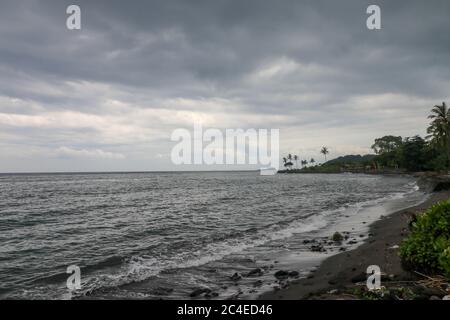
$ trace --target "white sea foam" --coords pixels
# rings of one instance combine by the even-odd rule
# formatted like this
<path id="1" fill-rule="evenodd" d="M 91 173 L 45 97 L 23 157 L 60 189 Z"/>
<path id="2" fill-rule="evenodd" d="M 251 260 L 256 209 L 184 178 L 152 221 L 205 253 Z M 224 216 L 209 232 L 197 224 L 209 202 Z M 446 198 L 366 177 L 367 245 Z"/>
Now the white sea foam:
<path id="1" fill-rule="evenodd" d="M 276 225 L 258 231 L 254 234 L 244 236 L 239 238 L 226 240 L 209 244 L 198 250 L 191 252 L 184 252 L 171 257 L 165 257 L 163 259 L 146 255 L 132 257 L 122 268 L 120 272 L 114 275 L 109 275 L 87 281 L 84 287 L 89 289 L 83 291 L 90 291 L 98 287 L 113 287 L 136 281 L 143 281 L 157 275 L 166 270 L 175 269 L 183 269 L 201 266 L 211 262 L 216 261 L 233 254 L 238 254 L 255 247 L 264 245 L 269 242 L 281 240 L 289 238 L 296 234 L 306 233 L 322 229 L 328 226 L 331 221 L 326 217 L 340 215 L 354 215 L 369 207 L 373 207 L 386 202 L 402 198 L 418 190 L 417 184 L 412 182 L 408 191 L 402 192 L 396 192 L 380 198 L 360 202 L 332 210 L 327 210 L 304 219 L 295 220 L 283 227 Z"/>
<path id="2" fill-rule="evenodd" d="M 341 221 L 348 220 L 347 226 L 371 210 L 375 212 L 371 218 L 377 219 L 377 211 L 369 209 L 397 199 L 400 206 L 407 195 L 418 191 L 417 183 L 402 184 L 410 178 L 353 175 L 346 177 L 342 175 L 287 175 L 264 181 L 249 174 L 245 177 L 234 174 L 201 175 L 193 174 L 174 175 L 157 179 L 158 189 L 150 176 L 120 176 L 118 180 L 127 182 L 116 184 L 91 177 L 79 177 L 87 185 L 77 191 L 78 184 L 53 184 L 53 179 L 44 185 L 55 195 L 62 185 L 66 186 L 67 199 L 58 204 L 66 214 L 58 216 L 58 223 L 54 224 L 52 220 L 46 221 L 46 230 L 54 231 L 46 234 L 52 246 L 38 267 L 40 271 L 44 266 L 50 275 L 56 273 L 64 263 L 75 256 L 89 266 L 82 274 L 83 295 L 97 289 L 114 290 L 118 286 L 136 281 L 171 278 L 165 274 L 174 271 L 183 275 L 203 269 L 194 268 L 216 261 L 233 269 L 235 258 L 260 254 L 263 260 L 273 253 L 292 249 L 306 237 L 329 236 L 331 230 Z M 56 284 L 54 279 L 49 279 L 41 279 L 42 287 L 21 291 L 15 287 L 15 296 L 42 297 L 55 297 L 54 293 L 66 293 L 65 283 Z M 13 249 L 20 249 L 21 238 L 17 238 L 17 229 L 12 229 L 2 235 Z M 22 193 L 11 187 L 8 199 L 32 190 L 39 190 L 40 180 L 27 186 Z M 85 230 L 88 222 L 90 232 L 83 235 L 68 233 L 65 221 L 70 221 L 75 230 Z M 30 239 L 41 239 L 44 229 L 26 228 Z M 58 236 L 63 233 L 75 240 L 71 246 L 65 246 Z M 11 276 L 10 285 L 30 278 L 29 274 Z M 111 254 L 130 258 L 124 261 L 108 261 Z M 90 198 L 87 190 L 97 194 L 100 190 L 103 197 Z M 52 212 L 52 208 L 41 207 L 40 215 Z M 363 198 L 376 198 L 352 204 L 352 200 Z M 317 209 L 334 207 L 337 203 L 343 204 L 340 208 L 329 210 Z M 198 190 L 192 190 L 192 181 L 203 187 Z M 211 221 L 217 222 L 217 228 L 207 229 Z M 36 259 L 17 261 L 22 265 L 25 261 L 32 265 Z M 81 200 L 71 194 L 87 194 Z M 16 225 L 22 220 L 21 216 L 14 216 Z M 192 243 L 187 243 L 182 239 L 192 239 Z M 244 225 L 248 227 L 248 232 L 242 231 Z M 74 210 L 68 203 L 77 204 Z M 36 257 L 28 254 L 20 258 Z M 58 252 L 58 256 L 52 256 L 52 252 Z M 63 179 L 57 175 L 54 180 Z M 169 195 L 166 190 L 174 190 Z M 358 193 L 352 197 L 351 191 Z M 227 199 L 225 204 L 219 199 Z M 192 217 L 198 218 L 194 224 Z M 270 201 L 265 195 L 271 195 Z M 80 214 L 81 208 L 86 214 Z M 72 298 L 66 294 L 63 298 Z"/>

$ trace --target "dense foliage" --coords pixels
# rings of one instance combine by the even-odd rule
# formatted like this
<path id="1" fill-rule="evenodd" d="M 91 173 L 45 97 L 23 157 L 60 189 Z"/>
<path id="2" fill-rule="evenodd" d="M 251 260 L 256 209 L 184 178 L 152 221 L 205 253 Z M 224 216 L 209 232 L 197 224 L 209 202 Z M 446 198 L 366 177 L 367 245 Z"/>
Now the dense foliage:
<path id="1" fill-rule="evenodd" d="M 341 156 L 326 162 L 326 165 L 339 164 L 344 164 L 361 163 L 369 165 L 374 161 L 375 155 L 369 154 L 361 156 L 362 155 L 349 155 Z"/>
<path id="2" fill-rule="evenodd" d="M 399 136 L 394 136 L 390 135 L 375 139 L 375 143 L 371 147 L 377 155 L 374 160 L 379 168 L 403 168 L 409 171 L 424 171 L 428 170 L 441 171 L 447 171 L 450 167 L 450 109 L 444 104 L 433 107 L 429 117 L 432 121 L 427 129 L 428 136 L 425 139 L 417 135 L 412 137 L 407 137 L 403 139 Z"/>
<path id="3" fill-rule="evenodd" d="M 400 247 L 400 252 L 402 260 L 407 267 L 427 272 L 441 272 L 445 274 L 450 278 L 450 199 L 437 204 L 418 216 L 416 221 L 412 225 L 411 233 L 402 243 Z"/>

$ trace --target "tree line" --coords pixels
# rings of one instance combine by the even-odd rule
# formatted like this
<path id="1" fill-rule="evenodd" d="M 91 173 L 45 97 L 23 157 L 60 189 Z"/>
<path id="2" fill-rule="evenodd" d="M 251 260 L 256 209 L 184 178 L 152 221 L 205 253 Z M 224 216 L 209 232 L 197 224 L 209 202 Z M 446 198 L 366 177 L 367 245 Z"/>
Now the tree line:
<path id="1" fill-rule="evenodd" d="M 388 135 L 377 139 L 371 147 L 377 156 L 373 159 L 378 166 L 393 168 L 403 168 L 409 171 L 442 171 L 450 169 L 450 110 L 446 105 L 444 101 L 441 105 L 437 105 L 432 108 L 428 117 L 431 121 L 427 129 L 427 135 L 423 138 L 418 135 L 403 138 L 399 136 Z"/>
<path id="2" fill-rule="evenodd" d="M 318 167 L 314 158 L 309 160 L 304 159 L 300 159 L 298 155 L 289 154 L 283 158 L 284 167 L 292 172 L 297 171 L 292 168 L 298 169 L 326 171 L 339 171 L 339 166 L 346 165 L 352 167 L 363 167 L 371 170 L 394 169 L 398 169 L 410 171 L 446 171 L 450 169 L 450 110 L 444 101 L 441 105 L 437 105 L 432 108 L 428 117 L 430 121 L 426 131 L 427 135 L 423 137 L 416 135 L 409 137 L 404 137 L 391 135 L 387 135 L 376 139 L 371 147 L 376 155 L 365 155 L 361 161 L 356 160 L 349 164 L 345 162 L 333 160 L 327 162 L 327 156 L 329 153 L 329 147 L 322 147 L 320 152 L 324 157 L 324 163 Z"/>
<path id="3" fill-rule="evenodd" d="M 289 153 L 287 156 L 282 158 L 283 160 L 284 165 L 287 169 L 291 169 L 294 165 L 293 160 L 295 163 L 295 168 L 299 169 L 299 168 L 298 164 L 300 160 L 301 170 L 309 164 L 314 167 L 316 162 L 314 158 L 311 158 L 309 161 L 304 159 L 302 160 L 301 161 L 298 155 L 293 155 Z M 326 163 L 326 157 L 328 153 L 329 155 L 329 150 L 328 148 L 324 146 L 320 151 L 324 156 Z"/>

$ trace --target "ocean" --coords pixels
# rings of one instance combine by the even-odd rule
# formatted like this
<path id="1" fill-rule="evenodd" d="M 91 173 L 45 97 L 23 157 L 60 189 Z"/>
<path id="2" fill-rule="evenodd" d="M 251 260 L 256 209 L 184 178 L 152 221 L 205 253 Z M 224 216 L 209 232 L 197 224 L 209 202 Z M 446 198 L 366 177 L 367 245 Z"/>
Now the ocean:
<path id="1" fill-rule="evenodd" d="M 260 176 L 258 172 L 163 172 L 147 173 L 0 174 L 0 299 L 125 299 L 256 298 L 260 293 L 285 285 L 273 276 L 277 270 L 297 271 L 300 278 L 318 266 L 323 259 L 342 250 L 340 245 L 328 240 L 335 231 L 348 233 L 347 247 L 357 246 L 368 238 L 368 224 L 396 210 L 416 204 L 424 200 L 427 195 L 419 190 L 414 177 L 353 174 L 280 174 L 273 176 Z M 81 274 L 81 290 L 70 291 L 65 282 L 70 275 L 65 272 L 70 265 L 80 266 Z M 322 241 L 324 248 L 321 252 L 311 251 L 311 244 L 316 241 Z M 196 296 L 193 292 L 201 287 L 206 294 Z"/>

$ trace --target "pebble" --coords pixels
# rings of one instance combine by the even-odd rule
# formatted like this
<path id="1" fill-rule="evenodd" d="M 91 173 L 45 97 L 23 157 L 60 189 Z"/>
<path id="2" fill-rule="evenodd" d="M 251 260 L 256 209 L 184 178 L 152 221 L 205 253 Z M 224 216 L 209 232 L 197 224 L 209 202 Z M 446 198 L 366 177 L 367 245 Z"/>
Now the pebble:
<path id="1" fill-rule="evenodd" d="M 237 272 L 233 274 L 230 278 L 231 280 L 236 281 L 240 280 L 242 277 L 239 273 L 237 273 Z"/>
<path id="2" fill-rule="evenodd" d="M 198 288 L 200 289 L 195 289 L 195 290 L 191 292 L 190 297 L 196 297 L 202 294 L 210 294 L 211 292 L 211 290 L 207 288 Z"/>

